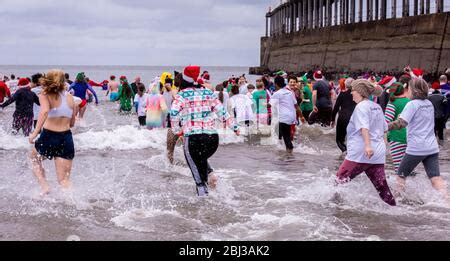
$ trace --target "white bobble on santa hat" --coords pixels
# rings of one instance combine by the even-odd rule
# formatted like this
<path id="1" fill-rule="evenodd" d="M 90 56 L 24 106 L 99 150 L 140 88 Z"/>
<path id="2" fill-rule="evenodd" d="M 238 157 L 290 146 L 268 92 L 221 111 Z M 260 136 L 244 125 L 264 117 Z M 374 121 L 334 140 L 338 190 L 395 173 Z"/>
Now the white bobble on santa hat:
<path id="1" fill-rule="evenodd" d="M 200 67 L 198 66 L 189 66 L 184 69 L 182 76 L 184 80 L 190 83 L 197 84 L 200 74 Z"/>

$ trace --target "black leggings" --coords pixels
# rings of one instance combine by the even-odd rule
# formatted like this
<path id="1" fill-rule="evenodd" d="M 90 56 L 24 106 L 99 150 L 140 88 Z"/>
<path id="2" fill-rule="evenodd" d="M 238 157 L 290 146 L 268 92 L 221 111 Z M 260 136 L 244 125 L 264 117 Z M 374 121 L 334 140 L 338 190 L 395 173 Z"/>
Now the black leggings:
<path id="1" fill-rule="evenodd" d="M 294 148 L 291 138 L 291 131 L 292 125 L 287 124 L 279 122 L 279 138 L 280 140 L 283 138 L 287 150 L 293 150 Z"/>
<path id="2" fill-rule="evenodd" d="M 316 114 L 316 112 L 311 113 L 308 121 L 309 125 L 312 125 L 316 123 L 320 123 L 322 126 L 326 127 L 330 126 L 330 125 L 332 118 L 332 109 L 330 108 L 319 108 L 319 110 Z"/>
<path id="3" fill-rule="evenodd" d="M 439 139 L 440 140 L 444 140 L 444 129 L 446 128 L 446 124 L 447 120 L 446 117 L 442 117 L 444 118 L 435 118 L 435 135 L 436 133 Z"/>
<path id="4" fill-rule="evenodd" d="M 342 152 L 346 152 L 347 151 L 346 140 L 347 133 L 347 129 L 350 119 L 351 115 L 348 117 L 340 115 L 337 122 L 336 129 L 336 141 L 337 145 Z"/>
<path id="5" fill-rule="evenodd" d="M 219 144 L 219 135 L 217 134 L 212 135 L 204 134 L 200 134 L 198 135 L 193 135 L 185 138 L 184 151 L 187 162 L 190 168 L 195 182 L 197 186 L 197 194 L 200 196 L 204 196 L 208 194 L 207 184 L 208 180 L 208 175 L 213 171 L 208 163 L 208 159 L 214 155 L 218 148 Z"/>
<path id="6" fill-rule="evenodd" d="M 303 115 L 306 121 L 309 121 L 309 118 L 312 112 L 313 111 L 302 111 L 302 115 Z"/>

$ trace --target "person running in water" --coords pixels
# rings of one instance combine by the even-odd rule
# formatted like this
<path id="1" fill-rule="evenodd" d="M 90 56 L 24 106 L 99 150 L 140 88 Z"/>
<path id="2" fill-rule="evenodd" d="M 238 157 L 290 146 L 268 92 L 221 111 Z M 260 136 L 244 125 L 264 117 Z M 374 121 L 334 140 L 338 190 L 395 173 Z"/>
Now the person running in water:
<path id="1" fill-rule="evenodd" d="M 144 84 L 140 83 L 137 84 L 138 92 L 135 96 L 134 101 L 134 102 L 137 108 L 138 120 L 141 127 L 147 126 L 146 125 L 146 102 L 149 96 L 148 95 L 145 91 L 146 89 Z"/>
<path id="2" fill-rule="evenodd" d="M 288 153 L 292 153 L 294 148 L 292 141 L 291 131 L 293 126 L 297 123 L 298 116 L 302 118 L 302 122 L 305 122 L 304 118 L 297 103 L 295 96 L 291 90 L 286 86 L 286 82 L 284 78 L 278 75 L 274 80 L 277 91 L 273 95 L 270 101 L 272 108 L 278 108 L 279 119 L 279 140 L 284 139 L 285 146 Z"/>
<path id="3" fill-rule="evenodd" d="M 386 151 L 386 146 L 384 140 L 384 136 L 388 129 L 382 109 L 379 105 L 369 100 L 370 95 L 377 96 L 381 96 L 383 90 L 380 86 L 376 86 L 364 79 L 360 79 L 352 82 L 352 92 L 353 98 L 357 105 L 349 123 L 347 130 L 348 134 L 348 152 L 345 160 L 338 171 L 336 182 L 340 184 L 346 183 L 354 179 L 364 171 L 378 192 L 382 200 L 391 206 L 395 206 L 396 203 L 386 180 L 385 173 Z"/>
<path id="4" fill-rule="evenodd" d="M 309 122 L 309 117 L 310 115 L 313 111 L 313 94 L 311 90 L 311 88 L 308 84 L 308 81 L 307 74 L 306 74 L 302 77 L 301 81 L 302 89 L 304 98 L 302 103 L 301 106 L 302 113 L 307 122 L 308 120 Z"/>
<path id="5" fill-rule="evenodd" d="M 231 111 L 237 123 L 249 127 L 250 123 L 254 122 L 254 115 L 252 105 L 253 107 L 253 101 L 249 98 L 247 94 L 241 94 L 239 90 L 240 89 L 238 85 L 233 85 L 231 92 L 232 96 L 229 101 Z M 247 91 L 248 94 L 248 88 Z"/>
<path id="6" fill-rule="evenodd" d="M 133 91 L 130 86 L 127 79 L 123 76 L 122 76 L 120 80 L 121 80 L 121 86 L 120 86 L 118 99 L 120 100 L 120 112 L 131 112 L 132 110 L 133 105 L 134 95 Z"/>
<path id="7" fill-rule="evenodd" d="M 29 142 L 35 145 L 31 153 L 31 160 L 33 173 L 37 178 L 40 185 L 43 197 L 50 192 L 50 187 L 46 179 L 45 170 L 42 163 L 44 159 L 54 160 L 58 182 L 65 190 L 71 187 L 70 177 L 72 166 L 72 162 L 75 156 L 74 142 L 70 128 L 74 126 L 78 108 L 74 101 L 74 97 L 66 91 L 64 72 L 60 70 L 50 70 L 40 82 L 43 89 L 39 99 L 41 104 L 40 113 L 37 125 L 34 131 L 29 138 Z M 40 132 L 40 138 L 35 140 Z"/>
<path id="8" fill-rule="evenodd" d="M 267 95 L 268 97 L 268 92 L 264 89 L 264 85 L 262 79 L 258 79 L 256 82 L 256 86 L 257 90 L 253 94 L 253 103 L 255 106 L 255 110 L 257 126 L 258 127 L 261 125 L 268 125 L 268 102 Z"/>
<path id="9" fill-rule="evenodd" d="M 439 148 L 434 130 L 434 106 L 428 99 L 428 94 L 429 88 L 427 82 L 419 78 L 413 78 L 410 83 L 407 96 L 413 100 L 407 104 L 404 109 L 398 120 L 389 124 L 389 130 L 395 130 L 407 128 L 407 140 L 408 142 L 405 156 L 403 158 L 398 171 L 397 186 L 398 193 L 403 193 L 406 189 L 406 180 L 412 173 L 417 166 L 422 162 L 425 168 L 426 173 L 430 179 L 433 187 L 443 195 L 448 200 L 447 186 L 440 174 L 439 161 Z"/>
<path id="10" fill-rule="evenodd" d="M 32 131 L 33 121 L 33 104 L 40 105 L 39 99 L 37 95 L 31 91 L 30 85 L 30 81 L 25 78 L 21 78 L 18 82 L 18 89 L 10 99 L 4 103 L 0 105 L 0 107 L 4 108 L 15 102 L 17 106 L 13 115 L 13 134 L 18 134 L 21 128 L 23 130 L 23 134 L 28 137 Z"/>
<path id="11" fill-rule="evenodd" d="M 405 107 L 410 101 L 406 96 L 404 85 L 398 82 L 394 82 L 394 83 L 390 85 L 390 89 L 389 91 L 391 96 L 390 101 L 387 105 L 385 113 L 385 118 L 388 124 L 397 120 L 403 111 Z M 407 146 L 407 132 L 406 127 L 398 130 L 392 130 L 388 132 L 388 140 L 390 147 L 391 154 L 396 173 L 398 171 L 399 167 L 402 160 L 405 154 Z"/>
<path id="12" fill-rule="evenodd" d="M 225 110 L 223 106 L 217 97 L 211 90 L 203 88 L 197 84 L 200 73 L 200 66 L 189 66 L 184 69 L 182 83 L 182 90 L 176 97 L 171 109 L 172 130 L 180 137 L 184 136 L 184 150 L 186 159 L 195 181 L 198 196 L 204 196 L 208 195 L 208 185 L 214 188 L 217 181 L 216 176 L 212 174 L 213 171 L 208 163 L 208 159 L 214 155 L 218 148 L 219 144 L 219 136 L 215 126 L 215 120 L 212 114 L 216 113 L 219 119 L 223 122 L 227 122 L 227 126 L 233 129 L 236 134 L 239 135 L 238 127 L 230 116 Z M 181 122 L 182 129 L 179 128 Z"/>
<path id="13" fill-rule="evenodd" d="M 94 89 L 87 83 L 86 84 L 86 79 L 85 74 L 82 72 L 76 76 L 76 81 L 70 86 L 69 91 L 69 92 L 73 90 L 74 92 L 74 96 L 80 98 L 84 104 L 85 102 L 86 104 L 87 100 L 86 97 L 88 89 L 94 96 L 96 101 L 96 106 L 99 103 L 97 95 Z M 80 110 L 79 111 L 79 118 L 82 119 L 84 118 L 84 115 L 87 109 L 87 105 Z"/>
<path id="14" fill-rule="evenodd" d="M 332 101 L 331 88 L 329 84 L 325 79 L 321 71 L 316 71 L 314 74 L 315 83 L 313 86 L 313 111 L 309 118 L 309 124 L 312 125 L 315 123 L 319 123 L 323 126 L 326 127 L 330 126 L 331 122 L 332 112 Z"/>
<path id="15" fill-rule="evenodd" d="M 147 118 L 146 117 L 147 128 L 150 130 L 160 128 L 165 128 L 165 122 L 167 118 L 166 115 L 168 108 L 163 95 L 161 93 L 160 86 L 161 84 L 159 80 L 155 80 L 151 87 L 149 95 L 146 102 L 146 106 Z"/>
<path id="16" fill-rule="evenodd" d="M 337 99 L 332 115 L 332 127 L 336 126 L 336 142 L 339 148 L 343 154 L 347 152 L 346 140 L 347 134 L 347 128 L 356 105 L 355 101 L 353 99 L 351 85 L 354 80 L 353 78 L 347 78 L 340 82 L 340 93 Z M 335 123 L 336 116 L 339 112 L 339 116 L 337 122 L 337 126 Z"/>
<path id="17" fill-rule="evenodd" d="M 119 98 L 119 84 L 116 80 L 116 78 L 113 74 L 111 77 L 110 75 L 110 80 L 108 84 L 108 90 L 106 96 L 110 95 L 110 101 L 113 102 L 117 101 Z"/>

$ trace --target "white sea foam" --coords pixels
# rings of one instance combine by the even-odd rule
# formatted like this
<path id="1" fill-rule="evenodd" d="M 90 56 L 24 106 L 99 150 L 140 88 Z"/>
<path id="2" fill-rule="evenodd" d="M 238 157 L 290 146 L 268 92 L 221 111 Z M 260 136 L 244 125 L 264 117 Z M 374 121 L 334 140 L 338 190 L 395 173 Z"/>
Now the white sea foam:
<path id="1" fill-rule="evenodd" d="M 148 130 L 144 128 L 141 129 L 135 126 L 128 125 L 124 126 L 120 126 L 112 130 L 96 131 L 91 130 L 83 133 L 75 133 L 74 138 L 75 148 L 82 151 L 91 150 L 109 150 L 120 151 L 129 150 L 152 149 L 165 150 L 166 146 L 167 129 Z M 0 129 L 0 149 L 5 150 L 27 150 L 33 147 L 29 143 L 27 138 L 19 135 L 15 136 L 7 133 L 2 129 Z M 241 143 L 244 141 L 244 137 L 239 137 L 227 131 L 220 130 L 219 133 L 221 135 L 220 140 L 220 144 L 228 144 Z"/>
<path id="2" fill-rule="evenodd" d="M 0 150 L 20 150 L 29 149 L 31 148 L 31 144 L 29 144 L 28 140 L 29 139 L 20 134 L 16 135 L 9 134 L 4 130 L 0 127 Z"/>

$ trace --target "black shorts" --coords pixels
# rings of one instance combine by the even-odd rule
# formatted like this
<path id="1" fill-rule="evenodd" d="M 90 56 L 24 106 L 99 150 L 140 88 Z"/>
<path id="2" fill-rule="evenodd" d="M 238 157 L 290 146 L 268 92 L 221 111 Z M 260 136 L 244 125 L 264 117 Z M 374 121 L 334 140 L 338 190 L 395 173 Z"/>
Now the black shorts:
<path id="1" fill-rule="evenodd" d="M 73 141 L 72 133 L 70 130 L 65 132 L 55 132 L 43 129 L 38 140 L 35 142 L 35 147 L 38 153 L 42 156 L 50 160 L 54 158 L 60 158 L 68 160 L 73 160 L 75 156 L 74 142 Z"/>
<path id="2" fill-rule="evenodd" d="M 138 118 L 140 126 L 146 126 L 146 116 L 139 116 Z"/>

